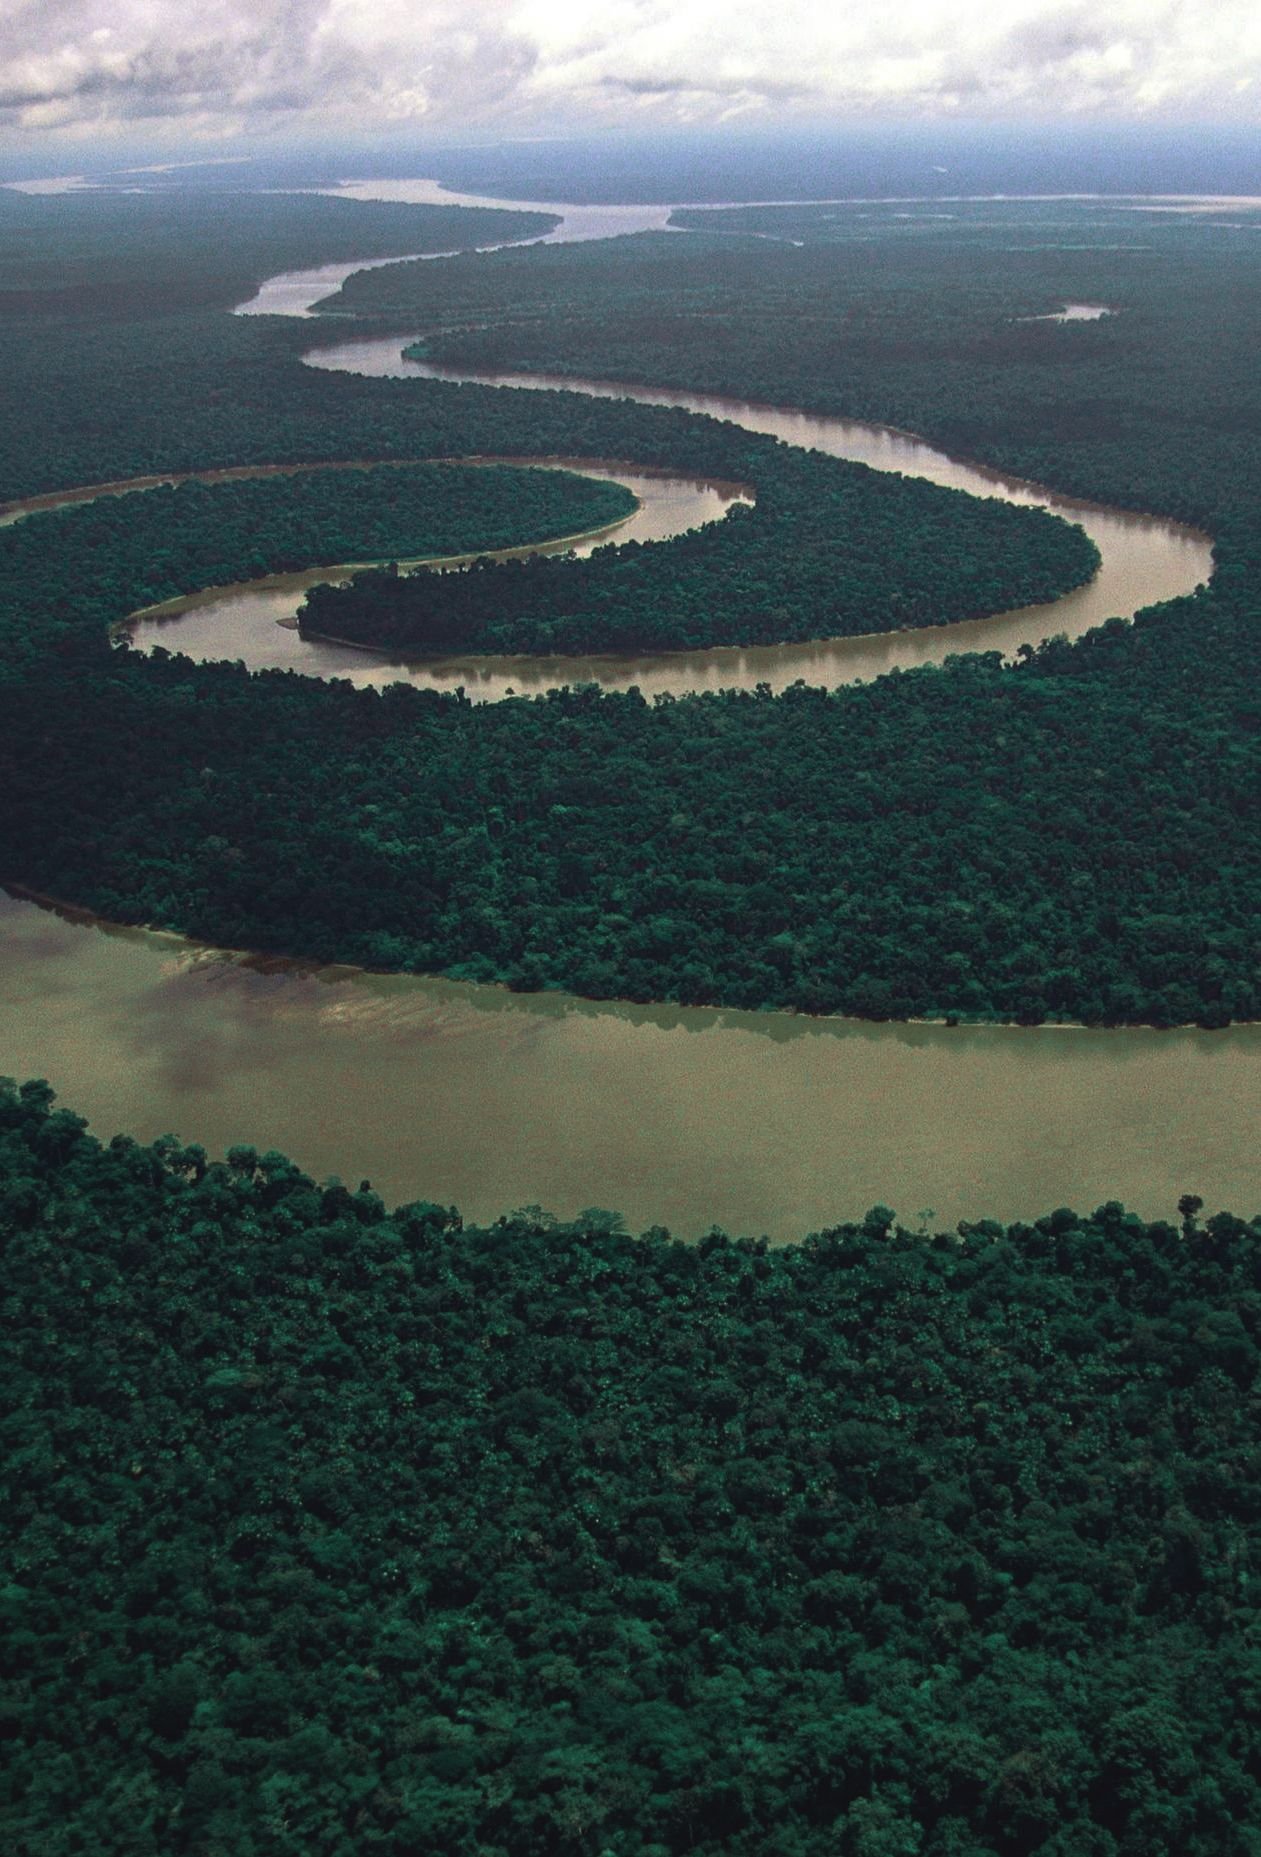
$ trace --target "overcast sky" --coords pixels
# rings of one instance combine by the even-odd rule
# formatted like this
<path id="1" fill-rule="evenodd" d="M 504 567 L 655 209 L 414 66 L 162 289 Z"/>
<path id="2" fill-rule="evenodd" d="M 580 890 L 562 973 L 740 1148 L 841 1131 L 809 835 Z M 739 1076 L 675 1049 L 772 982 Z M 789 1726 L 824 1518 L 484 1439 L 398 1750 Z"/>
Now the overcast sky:
<path id="1" fill-rule="evenodd" d="M 182 143 L 245 135 L 313 136 L 373 130 L 451 138 L 475 129 L 507 135 L 607 127 L 792 121 L 1073 114 L 1261 122 L 1261 2 L 1255 0 L 904 0 L 887 10 L 862 0 L 560 0 L 201 0 L 0 0 L 0 117 L 10 149 L 110 131 Z"/>

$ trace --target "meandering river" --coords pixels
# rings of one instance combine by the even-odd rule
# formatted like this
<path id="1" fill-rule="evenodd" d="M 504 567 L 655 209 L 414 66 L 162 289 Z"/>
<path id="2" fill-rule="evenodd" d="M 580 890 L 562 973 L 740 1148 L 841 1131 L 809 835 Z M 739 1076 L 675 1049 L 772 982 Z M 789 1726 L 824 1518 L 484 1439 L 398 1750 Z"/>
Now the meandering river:
<path id="1" fill-rule="evenodd" d="M 567 1216 L 593 1203 L 621 1210 L 633 1230 L 657 1221 L 692 1236 L 714 1223 L 785 1239 L 887 1201 L 911 1225 L 930 1206 L 936 1223 L 983 1216 L 1010 1218 L 1118 1197 L 1145 1215 L 1169 1214 L 1182 1191 L 1250 1215 L 1261 1203 L 1255 1129 L 1261 1098 L 1261 1026 L 1214 1033 L 882 1025 L 703 1009 L 625 1006 L 241 957 L 0 896 L 0 1049 L 13 1073 L 45 1075 L 103 1134 L 121 1128 L 147 1139 L 170 1128 L 217 1151 L 237 1140 L 281 1148 L 317 1175 L 369 1176 L 388 1199 L 422 1196 L 456 1204 L 473 1220 L 534 1202 Z M 1211 571 L 1208 540 L 1171 524 L 1075 503 L 946 457 L 911 437 L 842 421 L 704 396 L 532 376 L 496 384 L 617 394 L 716 414 L 799 443 L 983 493 L 1042 503 L 1086 525 L 1104 557 L 1096 582 L 1052 606 L 936 631 L 757 651 L 682 654 L 630 663 L 482 661 L 411 667 L 408 677 L 489 697 L 581 676 L 674 691 L 749 682 L 842 681 L 972 648 L 1005 650 L 1191 589 Z M 176 622 L 166 642 L 209 655 L 251 656 L 256 631 L 278 661 L 320 675 L 348 669 L 277 625 L 273 606 L 218 615 L 209 637 L 206 602 Z M 401 340 L 326 347 L 307 356 L 313 365 L 396 375 L 437 372 L 401 359 Z M 400 668 L 345 652 L 359 681 L 393 681 Z M 706 519 L 721 513 L 732 487 L 713 485 Z M 292 277 L 282 293 L 290 314 L 302 291 Z"/>
<path id="2" fill-rule="evenodd" d="M 600 398 L 621 398 L 703 414 L 873 468 L 922 477 L 940 485 L 1049 510 L 1083 526 L 1101 552 L 1101 566 L 1093 581 L 1056 601 L 955 625 L 787 645 L 721 648 L 697 652 L 554 659 L 449 658 L 420 664 L 376 666 L 363 680 L 389 682 L 404 674 L 409 682 L 441 688 L 463 685 L 471 696 L 494 701 L 510 691 L 534 691 L 568 682 L 597 680 L 610 690 L 636 685 L 647 695 L 766 684 L 778 691 L 797 679 L 832 686 L 937 661 L 956 651 L 1015 650 L 1061 632 L 1075 637 L 1113 615 L 1130 616 L 1142 607 L 1192 590 L 1212 573 L 1211 543 L 1203 534 L 1172 522 L 1069 498 L 946 454 L 913 435 L 864 423 L 714 395 L 535 373 L 477 372 L 444 368 L 403 356 L 399 337 L 349 341 L 310 350 L 304 359 L 314 367 L 368 375 L 473 381 L 519 392 L 565 389 Z M 314 643 L 307 653 L 295 652 L 287 664 L 319 673 Z M 240 609 L 242 641 L 252 629 L 252 617 Z M 185 649 L 196 652 L 199 643 L 191 633 Z"/>
<path id="3" fill-rule="evenodd" d="M 313 367 L 366 375 L 472 381 L 518 391 L 566 390 L 701 413 L 823 453 L 977 494 L 1045 508 L 1082 525 L 1100 550 L 1101 567 L 1092 581 L 1058 600 L 949 626 L 793 644 L 609 657 L 441 657 L 413 661 L 371 656 L 280 628 L 297 613 L 305 587 L 334 573 L 324 570 L 205 592 L 170 604 L 134 628 L 136 643 L 157 642 L 197 658 L 239 658 L 255 669 L 279 667 L 376 686 L 401 681 L 439 689 L 463 688 L 478 701 L 570 683 L 596 681 L 612 690 L 637 685 L 647 695 L 767 684 L 778 691 L 797 679 L 832 686 L 941 660 L 954 651 L 1000 650 L 1007 655 L 1059 632 L 1075 637 L 1113 615 L 1130 616 L 1145 605 L 1191 591 L 1212 573 L 1211 543 L 1203 534 L 1173 522 L 1070 498 L 944 453 L 912 435 L 864 423 L 712 395 L 531 373 L 473 373 L 406 359 L 399 336 L 350 341 L 310 350 L 304 359 Z M 660 539 L 723 515 L 739 489 L 686 477 L 633 475 L 624 467 L 599 467 L 571 459 L 570 465 L 629 484 L 642 501 L 640 513 L 608 540 Z"/>
<path id="4" fill-rule="evenodd" d="M 232 586 L 211 588 L 160 604 L 132 617 L 125 630 L 141 650 L 158 644 L 201 660 L 238 659 L 252 669 L 298 669 L 308 675 L 339 678 L 363 687 L 403 681 L 453 688 L 462 683 L 478 687 L 468 659 L 427 660 L 412 666 L 357 648 L 302 636 L 293 627 L 305 593 L 313 584 L 344 581 L 354 570 L 353 564 L 272 575 Z M 584 536 L 489 552 L 493 558 L 566 552 L 582 557 L 609 543 L 663 541 L 688 529 L 721 519 L 736 503 L 750 500 L 745 486 L 639 466 L 581 459 L 561 459 L 541 465 L 537 459 L 498 461 L 574 471 L 594 479 L 619 483 L 634 494 L 637 508 L 625 518 Z M 549 662 L 563 671 L 569 660 L 502 659 L 487 661 L 486 687 L 496 695 L 511 694 L 511 666 L 521 665 L 520 688 L 539 683 L 539 662 Z"/>

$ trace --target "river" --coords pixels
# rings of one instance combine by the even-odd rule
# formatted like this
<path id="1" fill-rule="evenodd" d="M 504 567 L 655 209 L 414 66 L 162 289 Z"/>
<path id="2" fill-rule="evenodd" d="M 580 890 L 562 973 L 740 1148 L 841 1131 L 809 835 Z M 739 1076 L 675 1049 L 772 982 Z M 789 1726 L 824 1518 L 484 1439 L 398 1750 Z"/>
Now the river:
<path id="1" fill-rule="evenodd" d="M 613 690 L 636 685 L 647 695 L 765 684 L 778 691 L 797 679 L 833 686 L 938 661 L 957 651 L 999 650 L 1007 654 L 1061 632 L 1074 637 L 1114 615 L 1129 616 L 1145 605 L 1188 592 L 1208 579 L 1212 569 L 1211 543 L 1203 534 L 1172 522 L 1069 498 L 946 454 L 913 435 L 865 423 L 715 395 L 533 373 L 510 374 L 449 369 L 403 357 L 400 337 L 347 341 L 307 352 L 309 366 L 368 375 L 462 380 L 522 391 L 566 389 L 601 398 L 621 398 L 703 414 L 876 469 L 923 477 L 943 486 L 1049 510 L 1083 526 L 1101 552 L 1101 566 L 1093 581 L 1056 601 L 948 626 L 796 644 L 603 658 L 451 658 L 419 664 L 376 666 L 364 681 L 408 681 L 441 689 L 464 685 L 470 696 L 492 701 L 511 691 L 536 691 L 562 683 L 594 680 Z M 285 660 L 295 668 L 319 671 L 309 655 L 299 650 Z M 191 632 L 183 648 L 196 654 L 197 642 Z"/>
<path id="2" fill-rule="evenodd" d="M 331 569 L 208 591 L 168 604 L 132 628 L 137 645 L 159 642 L 196 658 L 239 658 L 253 669 L 286 668 L 378 686 L 400 681 L 438 689 L 464 688 L 474 700 L 493 700 L 571 683 L 597 681 L 611 690 L 637 686 L 647 695 L 767 684 L 777 691 L 798 679 L 833 686 L 938 661 L 956 651 L 1001 650 L 1006 656 L 1059 632 L 1074 637 L 1107 619 L 1188 592 L 1207 580 L 1212 570 L 1211 542 L 1201 533 L 1173 522 L 1070 498 L 946 454 L 915 436 L 878 426 L 720 396 L 531 373 L 472 373 L 408 359 L 398 336 L 349 341 L 307 352 L 309 366 L 370 376 L 468 381 L 524 392 L 560 389 L 701 413 L 875 469 L 920 476 L 943 486 L 1049 510 L 1083 526 L 1100 551 L 1101 567 L 1092 581 L 1057 600 L 948 626 L 785 645 L 629 655 L 565 657 L 448 656 L 417 661 L 371 656 L 284 630 L 312 581 L 332 578 Z M 657 480 L 570 460 L 570 467 L 616 477 L 639 495 L 642 510 L 613 539 L 660 539 L 722 515 L 738 493 L 736 486 L 663 475 Z"/>
<path id="3" fill-rule="evenodd" d="M 714 1224 L 786 1239 L 887 1202 L 910 1224 L 929 1206 L 939 1219 L 1033 1216 L 1065 1203 L 1089 1209 L 1113 1197 L 1148 1215 L 1170 1214 L 1186 1190 L 1250 1215 L 1261 1203 L 1255 1135 L 1261 1068 L 1261 1026 L 1214 1033 L 871 1024 L 708 1009 L 619 1006 L 456 983 L 234 958 L 167 935 L 76 920 L 0 894 L 0 1048 L 15 1075 L 45 1075 L 103 1135 L 122 1129 L 147 1139 L 171 1129 L 217 1153 L 238 1140 L 283 1150 L 318 1176 L 369 1177 L 388 1200 L 421 1197 L 458 1205 L 473 1220 L 538 1202 L 566 1217 L 591 1204 L 621 1210 L 633 1230 L 658 1222 L 691 1237 Z"/>
<path id="4" fill-rule="evenodd" d="M 160 604 L 132 617 L 125 629 L 140 650 L 158 644 L 200 660 L 239 659 L 251 669 L 297 669 L 308 675 L 341 678 L 364 688 L 403 681 L 449 688 L 477 683 L 468 659 L 426 660 L 412 666 L 356 648 L 300 635 L 292 626 L 306 590 L 314 584 L 345 581 L 353 571 L 353 564 L 272 575 L 232 586 L 211 588 Z M 612 542 L 664 540 L 696 526 L 721 519 L 735 504 L 751 500 L 744 486 L 644 467 L 583 459 L 563 459 L 540 466 L 538 459 L 498 461 L 574 471 L 596 480 L 616 482 L 632 492 L 638 505 L 630 515 L 581 539 L 562 539 L 533 546 L 491 551 L 491 558 L 564 552 L 582 556 Z M 511 665 L 521 665 L 521 687 L 538 682 L 540 661 L 564 667 L 565 660 L 488 659 L 486 687 L 497 695 L 511 694 Z"/>
<path id="5" fill-rule="evenodd" d="M 147 1139 L 170 1128 L 217 1151 L 238 1140 L 281 1149 L 318 1176 L 370 1177 L 388 1199 L 422 1196 L 457 1205 L 473 1220 L 537 1202 L 566 1217 L 593 1203 L 621 1211 L 633 1230 L 656 1222 L 693 1237 L 711 1225 L 787 1239 L 886 1201 L 911 1225 L 930 1207 L 935 1225 L 984 1216 L 1008 1219 L 1117 1197 L 1147 1216 L 1169 1215 L 1183 1191 L 1249 1215 L 1261 1204 L 1255 1129 L 1261 1097 L 1261 1026 L 1222 1032 L 880 1025 L 698 1008 L 638 1007 L 241 957 L 0 897 L 0 1048 L 15 1075 L 43 1074 L 104 1134 L 120 1128 Z M 775 650 L 772 668 L 761 652 L 689 654 L 592 673 L 652 689 L 863 676 L 964 648 L 997 648 L 1090 624 L 1195 586 L 1211 571 L 1207 539 L 1171 524 L 1074 503 L 951 459 L 901 433 L 703 396 L 567 381 L 555 384 L 710 412 L 842 456 L 1060 510 L 1087 525 L 1105 560 L 1096 582 L 1048 608 L 938 631 Z M 485 697 L 555 679 L 551 667 L 513 664 L 426 667 L 413 680 L 465 681 Z M 316 365 L 401 374 L 432 371 L 400 359 L 399 343 L 345 343 L 307 357 Z M 303 644 L 267 619 L 283 655 Z M 367 659 L 361 674 L 391 680 L 399 671 Z M 283 657 L 303 670 L 325 669 L 308 657 Z"/>

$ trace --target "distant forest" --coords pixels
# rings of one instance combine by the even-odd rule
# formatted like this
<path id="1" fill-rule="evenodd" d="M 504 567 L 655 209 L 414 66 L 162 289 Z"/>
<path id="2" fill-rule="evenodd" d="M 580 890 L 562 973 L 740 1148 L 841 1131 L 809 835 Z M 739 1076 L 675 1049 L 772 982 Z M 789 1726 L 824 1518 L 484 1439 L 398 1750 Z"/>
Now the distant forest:
<path id="1" fill-rule="evenodd" d="M 488 709 L 403 689 L 380 693 L 110 651 L 105 628 L 149 587 L 146 496 L 120 502 L 133 533 L 84 559 L 39 541 L 103 519 L 96 512 L 40 517 L 0 536 L 5 655 L 0 670 L 0 872 L 127 921 L 148 921 L 240 945 L 590 994 L 857 1013 L 1220 1025 L 1261 1015 L 1255 948 L 1261 877 L 1258 825 L 1261 397 L 1254 364 L 1261 254 L 1246 234 L 1159 217 L 1061 206 L 950 222 L 784 220 L 803 247 L 740 235 L 678 235 L 385 268 L 358 279 L 335 304 L 423 337 L 430 352 L 722 388 L 884 419 L 1066 489 L 1198 521 L 1217 538 L 1211 589 L 1005 667 L 985 655 L 839 692 L 748 693 L 659 703 L 582 691 Z M 227 318 L 208 307 L 150 317 L 139 309 L 9 315 L 0 478 L 7 495 L 146 472 L 251 462 L 490 453 L 603 454 L 761 483 L 777 458 L 823 485 L 834 467 L 687 414 L 569 396 L 328 375 L 296 358 L 325 327 Z M 73 245 L 79 207 L 0 200 L 0 268 L 17 277 L 39 213 Z M 1098 324 L 1027 322 L 1072 297 L 1115 306 Z M 121 202 L 117 265 L 140 288 L 144 242 Z M 205 549 L 191 532 L 167 553 L 171 590 L 183 585 Z"/>
<path id="2" fill-rule="evenodd" d="M 935 1234 L 903 1231 L 886 1206 L 781 1251 L 714 1233 L 697 1245 L 620 1235 L 598 1209 L 560 1226 L 529 1210 L 468 1230 L 453 1209 L 420 1202 L 389 1213 L 369 1185 L 314 1184 L 280 1155 L 235 1147 L 221 1163 L 178 1141 L 97 1143 L 36 1083 L 0 1090 L 0 1284 L 6 1304 L 2 1459 L 4 1818 L 12 1849 L 48 1856 L 430 1856 L 775 1857 L 1251 1857 L 1261 1816 L 1256 1682 L 1261 1226 L 1182 1202 L 1180 1224 L 1145 1224 L 1118 1206 Z"/>
<path id="3" fill-rule="evenodd" d="M 135 323 L 234 305 L 251 297 L 267 276 L 337 263 L 467 249 L 500 241 L 540 237 L 558 222 L 552 213 L 366 202 L 318 195 L 229 192 L 197 195 L 132 192 L 31 196 L 0 189 L 0 324 L 55 324 L 64 342 L 92 321 Z M 54 419 L 75 409 L 52 396 L 38 410 Z M 53 342 L 47 358 L 52 362 L 60 345 Z"/>

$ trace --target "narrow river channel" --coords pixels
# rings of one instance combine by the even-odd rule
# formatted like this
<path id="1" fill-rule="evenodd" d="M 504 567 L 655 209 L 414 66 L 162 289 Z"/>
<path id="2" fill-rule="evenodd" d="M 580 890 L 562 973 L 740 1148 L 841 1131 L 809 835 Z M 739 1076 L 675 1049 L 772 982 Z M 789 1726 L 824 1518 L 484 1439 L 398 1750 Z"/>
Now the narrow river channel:
<path id="1" fill-rule="evenodd" d="M 911 1225 L 930 1207 L 934 1221 L 1019 1216 L 1116 1197 L 1147 1216 L 1169 1214 L 1183 1191 L 1247 1215 L 1261 1207 L 1255 1128 L 1261 1097 L 1261 1026 L 1220 1032 L 882 1025 L 719 1010 L 628 1006 L 241 957 L 0 897 L 0 1048 L 15 1075 L 42 1074 L 104 1134 L 121 1128 L 146 1139 L 170 1129 L 219 1151 L 236 1140 L 280 1148 L 318 1176 L 370 1177 L 389 1200 L 420 1196 L 456 1204 L 473 1220 L 536 1202 L 566 1217 L 594 1203 L 621 1211 L 633 1230 L 658 1222 L 693 1237 L 711 1224 L 788 1239 L 886 1201 Z M 920 634 L 626 662 L 467 661 L 405 669 L 407 677 L 489 698 L 580 677 L 674 691 L 745 683 L 838 682 L 968 649 L 999 649 L 1088 626 L 1195 587 L 1211 572 L 1208 540 L 1172 524 L 1074 503 L 946 457 L 913 438 L 844 421 L 702 396 L 533 376 L 495 383 L 539 390 L 553 385 L 713 413 L 798 443 L 990 495 L 1044 504 L 1087 526 L 1105 562 L 1096 582 L 1050 607 Z M 353 652 L 332 662 L 280 626 L 271 607 L 217 614 L 206 602 L 173 623 L 164 643 L 207 656 L 253 656 L 244 636 L 267 636 L 266 658 L 314 674 L 355 675 L 358 681 L 395 681 L 401 669 Z M 401 338 L 313 350 L 312 365 L 398 375 L 437 372 L 400 358 Z M 289 314 L 336 286 L 326 271 L 306 286 L 291 275 L 273 295 Z M 720 514 L 731 486 L 713 487 L 704 520 Z"/>
<path id="2" fill-rule="evenodd" d="M 405 359 L 400 337 L 386 337 L 312 349 L 304 358 L 310 366 L 367 375 L 474 381 L 508 390 L 543 391 L 559 389 L 706 414 L 828 455 L 981 495 L 1048 509 L 1084 527 L 1101 552 L 1101 568 L 1090 583 L 1056 601 L 948 626 L 796 644 L 611 658 L 452 658 L 402 666 L 382 663 L 359 675 L 364 682 L 408 681 L 441 689 L 464 685 L 469 695 L 487 700 L 578 681 L 598 681 L 610 690 L 636 685 L 647 695 L 767 684 L 779 691 L 797 679 L 832 686 L 939 661 L 953 652 L 999 650 L 1007 654 L 1061 632 L 1074 637 L 1114 615 L 1129 617 L 1141 607 L 1191 591 L 1209 578 L 1212 568 L 1211 542 L 1201 533 L 1172 522 L 1073 499 L 947 455 L 920 439 L 879 426 L 719 396 L 543 374 L 473 373 Z M 321 675 L 318 642 L 299 643 L 287 665 Z M 254 628 L 250 614 L 238 609 L 241 640 Z M 199 640 L 190 632 L 181 648 L 197 656 Z"/>

